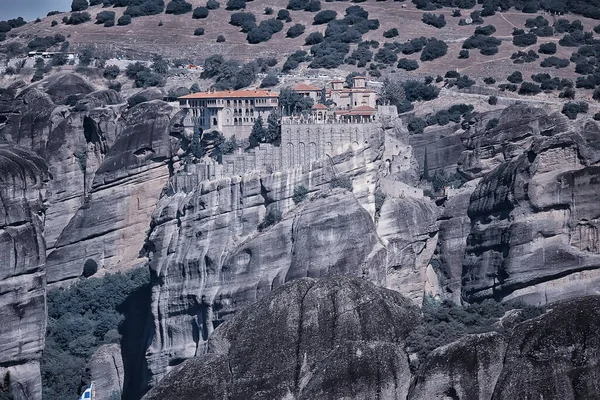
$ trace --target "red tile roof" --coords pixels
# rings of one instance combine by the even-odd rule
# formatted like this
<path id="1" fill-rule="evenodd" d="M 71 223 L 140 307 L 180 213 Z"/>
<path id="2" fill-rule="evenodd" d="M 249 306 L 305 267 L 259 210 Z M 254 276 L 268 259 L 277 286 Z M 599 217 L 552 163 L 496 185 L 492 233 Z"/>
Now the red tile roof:
<path id="1" fill-rule="evenodd" d="M 255 98 L 260 97 L 275 98 L 279 98 L 279 93 L 269 91 L 265 90 L 237 90 L 235 91 L 225 91 L 203 92 L 196 93 L 180 97 L 180 99 L 207 99 L 230 98 Z"/>
<path id="2" fill-rule="evenodd" d="M 349 110 L 336 111 L 336 114 L 340 116 L 348 115 L 352 116 L 353 115 L 374 115 L 377 111 L 373 108 L 368 106 L 358 106 L 360 107 L 353 108 Z"/>
<path id="3" fill-rule="evenodd" d="M 322 104 L 318 103 L 319 104 L 315 104 L 312 108 L 314 110 L 328 110 L 328 107 Z"/>
<path id="4" fill-rule="evenodd" d="M 292 89 L 296 91 L 320 91 L 323 89 L 312 85 L 306 84 L 299 84 L 295 86 Z"/>

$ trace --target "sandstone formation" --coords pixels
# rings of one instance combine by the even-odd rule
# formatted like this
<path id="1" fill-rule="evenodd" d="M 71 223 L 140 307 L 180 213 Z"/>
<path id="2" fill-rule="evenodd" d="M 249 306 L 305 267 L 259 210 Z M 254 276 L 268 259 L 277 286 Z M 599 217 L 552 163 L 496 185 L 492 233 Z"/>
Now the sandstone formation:
<path id="1" fill-rule="evenodd" d="M 45 294 L 46 273 L 45 269 L 46 255 L 43 235 L 45 203 L 45 186 L 48 179 L 48 170 L 44 160 L 29 151 L 7 143 L 0 143 L 0 322 L 0 382 L 9 382 L 15 399 L 21 400 L 32 399 L 41 399 L 41 380 L 39 362 L 44 343 L 46 323 Z"/>
<path id="2" fill-rule="evenodd" d="M 600 158 L 596 149 L 600 132 L 594 123 L 579 132 L 569 132 L 535 140 L 526 153 L 500 165 L 482 178 L 471 198 L 468 213 L 471 223 L 471 230 L 467 242 L 463 275 L 463 295 L 469 302 L 487 298 L 506 299 L 518 297 L 534 304 L 543 304 L 567 298 L 598 293 L 598 269 L 600 265 L 600 248 L 598 244 L 598 221 L 600 206 L 597 201 L 599 166 L 593 164 Z"/>
<path id="3" fill-rule="evenodd" d="M 48 257 L 48 282 L 52 283 L 75 278 L 81 276 L 84 265 L 91 265 L 96 270 L 121 270 L 143 264 L 139 254 L 144 242 L 151 215 L 169 176 L 169 161 L 173 151 L 169 133 L 171 106 L 160 101 L 141 103 L 121 116 L 124 126 L 93 176 L 91 187 L 83 203 L 62 231 Z M 90 128 L 93 133 L 98 131 Z"/>
<path id="4" fill-rule="evenodd" d="M 124 376 L 124 370 L 120 347 L 118 344 L 102 345 L 92 356 L 87 365 L 91 381 L 94 381 L 95 385 L 99 388 L 96 392 L 96 400 L 112 400 L 117 396 L 120 398 L 123 392 Z"/>
<path id="5" fill-rule="evenodd" d="M 208 344 L 208 354 L 188 361 L 170 374 L 155 388 L 143 398 L 148 399 L 266 399 L 371 399 L 377 396 L 388 399 L 405 399 L 408 393 L 410 382 L 408 359 L 403 349 L 403 341 L 418 321 L 417 307 L 396 292 L 378 287 L 362 279 L 332 278 L 317 280 L 304 278 L 285 285 L 266 296 L 253 306 L 242 311 L 215 331 Z"/>

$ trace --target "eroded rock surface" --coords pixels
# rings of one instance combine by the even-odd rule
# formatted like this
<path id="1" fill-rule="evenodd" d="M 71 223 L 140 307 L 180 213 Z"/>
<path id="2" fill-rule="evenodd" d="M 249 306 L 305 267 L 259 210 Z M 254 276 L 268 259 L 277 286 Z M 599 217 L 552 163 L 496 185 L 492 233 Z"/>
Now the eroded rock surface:
<path id="1" fill-rule="evenodd" d="M 209 341 L 208 354 L 188 361 L 170 374 L 155 388 L 143 398 L 148 399 L 215 399 L 219 398 L 242 399 L 372 399 L 378 395 L 387 399 L 404 399 L 408 393 L 410 378 L 408 359 L 403 349 L 404 340 L 418 320 L 417 307 L 399 293 L 378 287 L 364 280 L 339 277 L 316 280 L 308 278 L 299 279 L 276 290 L 217 329 Z M 198 369 L 206 373 L 199 376 Z"/>
<path id="2" fill-rule="evenodd" d="M 598 293 L 599 289 L 600 248 L 598 238 L 598 219 L 600 215 L 600 204 L 596 200 L 600 185 L 598 179 L 600 167 L 592 164 L 598 157 L 597 150 L 590 145 L 596 141 L 596 131 L 590 128 L 578 133 L 565 133 L 537 140 L 526 153 L 500 165 L 481 180 L 471 197 L 468 213 L 471 220 L 471 231 L 468 238 L 463 270 L 463 295 L 469 302 L 487 298 L 508 299 L 517 297 L 536 305 L 568 298 Z"/>
<path id="3" fill-rule="evenodd" d="M 48 177 L 48 170 L 44 160 L 29 151 L 7 143 L 0 143 L 0 322 L 0 381 L 10 383 L 15 399 L 21 400 L 32 399 L 41 399 L 41 380 L 39 362 L 44 343 L 46 325 L 45 286 L 46 275 L 45 266 L 46 258 L 43 231 L 45 188 Z"/>
<path id="4" fill-rule="evenodd" d="M 87 364 L 87 370 L 91 379 L 95 384 L 97 388 L 96 395 L 96 399 L 101 400 L 111 400 L 123 394 L 124 374 L 124 369 L 120 346 L 117 344 L 111 344 L 109 345 L 103 345 L 94 352 Z"/>

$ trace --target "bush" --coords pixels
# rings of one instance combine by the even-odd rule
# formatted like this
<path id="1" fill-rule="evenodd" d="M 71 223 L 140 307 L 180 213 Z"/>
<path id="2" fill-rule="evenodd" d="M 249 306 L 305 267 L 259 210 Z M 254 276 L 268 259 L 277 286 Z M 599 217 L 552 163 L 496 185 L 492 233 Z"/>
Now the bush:
<path id="1" fill-rule="evenodd" d="M 541 89 L 539 85 L 529 82 L 523 82 L 520 87 L 518 93 L 518 94 L 523 95 L 535 95 L 541 92 Z"/>
<path id="2" fill-rule="evenodd" d="M 524 47 L 530 46 L 536 43 L 537 41 L 537 37 L 535 34 L 529 33 L 525 33 L 527 34 L 524 34 L 513 36 L 513 43 L 515 46 Z"/>
<path id="3" fill-rule="evenodd" d="M 502 84 L 497 87 L 502 91 L 509 91 L 513 92 L 517 91 L 517 86 L 514 84 Z"/>
<path id="4" fill-rule="evenodd" d="M 71 11 L 75 12 L 82 11 L 86 10 L 89 6 L 87 0 L 73 0 L 72 3 L 71 7 Z"/>
<path id="5" fill-rule="evenodd" d="M 397 28 L 392 28 L 388 30 L 383 32 L 383 37 L 387 38 L 391 38 L 395 37 L 399 35 Z"/>
<path id="6" fill-rule="evenodd" d="M 539 46 L 539 53 L 543 54 L 547 54 L 552 55 L 550 54 L 555 54 L 557 50 L 556 44 L 554 43 L 544 43 Z"/>
<path id="7" fill-rule="evenodd" d="M 495 96 L 490 96 L 488 99 L 488 104 L 492 105 L 496 105 L 498 101 L 498 98 Z"/>
<path id="8" fill-rule="evenodd" d="M 268 74 L 262 81 L 260 85 L 261 88 L 264 88 L 276 86 L 279 82 L 279 81 L 278 77 L 274 74 Z"/>
<path id="9" fill-rule="evenodd" d="M 496 32 L 496 30 L 495 26 L 491 25 L 485 25 L 487 26 L 477 27 L 476 27 L 475 31 L 475 35 L 478 35 L 489 36 Z"/>
<path id="10" fill-rule="evenodd" d="M 258 231 L 262 231 L 271 226 L 276 224 L 281 221 L 282 217 L 282 213 L 279 210 L 271 208 L 266 214 L 263 220 L 258 226 Z"/>
<path id="11" fill-rule="evenodd" d="M 484 79 L 484 83 L 489 84 L 487 85 L 495 84 L 496 82 L 495 78 L 491 77 L 487 77 L 485 78 Z"/>
<path id="12" fill-rule="evenodd" d="M 562 59 L 554 56 L 551 56 L 542 61 L 540 64 L 543 67 L 553 67 L 558 69 L 567 67 L 570 63 L 570 61 L 566 59 Z"/>
<path id="13" fill-rule="evenodd" d="M 321 10 L 321 2 L 318 0 L 309 0 L 307 4 L 304 9 L 304 11 L 311 12 L 316 12 Z"/>
<path id="14" fill-rule="evenodd" d="M 407 58 L 403 58 L 398 61 L 397 67 L 403 69 L 407 71 L 411 71 L 415 70 L 419 68 L 419 64 L 416 60 L 406 59 Z"/>
<path id="15" fill-rule="evenodd" d="M 414 134 L 421 134 L 425 131 L 424 130 L 427 125 L 423 119 L 417 117 L 413 117 L 415 118 L 410 119 L 408 123 L 407 127 L 409 131 L 410 132 Z"/>
<path id="16" fill-rule="evenodd" d="M 448 47 L 444 41 L 433 38 L 431 38 L 423 49 L 420 58 L 421 61 L 430 61 L 444 56 L 447 52 Z"/>
<path id="17" fill-rule="evenodd" d="M 114 90 L 118 92 L 122 91 L 121 90 L 122 84 L 117 81 L 112 81 L 108 83 L 108 89 Z"/>
<path id="18" fill-rule="evenodd" d="M 390 65 L 395 63 L 398 59 L 397 55 L 390 49 L 386 47 L 379 49 L 379 51 L 375 54 L 374 59 L 376 61 L 381 63 Z"/>
<path id="19" fill-rule="evenodd" d="M 464 49 L 461 49 L 459 53 L 459 59 L 468 59 L 469 57 L 469 51 Z"/>
<path id="20" fill-rule="evenodd" d="M 405 95 L 406 100 L 411 102 L 418 101 L 429 101 L 437 98 L 439 93 L 439 89 L 433 85 L 427 84 L 412 80 L 409 80 L 403 84 Z"/>
<path id="21" fill-rule="evenodd" d="M 225 37 L 223 35 L 219 35 L 216 40 L 216 42 L 221 43 L 221 42 L 225 42 Z"/>
<path id="22" fill-rule="evenodd" d="M 257 27 L 256 22 L 256 18 L 253 13 L 241 12 L 238 12 L 231 14 L 230 21 L 230 25 L 241 27 L 243 32 L 248 32 Z"/>
<path id="23" fill-rule="evenodd" d="M 515 71 L 507 77 L 507 80 L 512 83 L 520 83 L 523 81 L 523 77 L 521 72 L 519 71 Z"/>
<path id="24" fill-rule="evenodd" d="M 567 34 L 557 42 L 562 46 L 569 47 L 575 47 L 583 45 L 593 45 L 595 41 L 592 32 L 575 31 L 575 32 Z"/>
<path id="25" fill-rule="evenodd" d="M 78 25 L 87 22 L 91 20 L 91 17 L 89 13 L 85 12 L 75 12 L 71 14 L 71 16 L 67 19 L 66 24 L 69 25 Z"/>
<path id="26" fill-rule="evenodd" d="M 499 122 L 498 118 L 492 118 L 487 122 L 486 127 L 485 129 L 488 130 L 494 129 L 498 124 Z"/>
<path id="27" fill-rule="evenodd" d="M 226 10 L 236 10 L 245 9 L 246 5 L 246 0 L 228 0 L 226 4 Z"/>
<path id="28" fill-rule="evenodd" d="M 290 27 L 286 34 L 287 37 L 293 38 L 297 37 L 301 35 L 305 32 L 305 26 L 301 24 L 297 24 L 291 27 Z"/>
<path id="29" fill-rule="evenodd" d="M 290 14 L 288 10 L 282 9 L 280 10 L 279 10 L 277 15 L 277 19 L 287 21 L 285 22 L 290 22 L 291 20 Z"/>
<path id="30" fill-rule="evenodd" d="M 325 24 L 331 21 L 336 19 L 338 13 L 332 10 L 322 10 L 324 11 L 319 11 L 314 17 L 313 25 Z"/>
<path id="31" fill-rule="evenodd" d="M 220 3 L 216 0 L 208 0 L 206 6 L 209 10 L 215 10 L 219 8 L 220 7 Z"/>
<path id="32" fill-rule="evenodd" d="M 337 175 L 331 180 L 330 185 L 330 189 L 339 188 L 345 189 L 351 192 L 353 191 L 353 186 L 352 179 L 346 176 L 341 175 Z"/>
<path id="33" fill-rule="evenodd" d="M 114 21 L 115 17 L 115 12 L 111 11 L 102 11 L 97 14 L 96 19 L 96 23 L 99 24 L 104 24 L 108 21 Z"/>
<path id="34" fill-rule="evenodd" d="M 167 6 L 165 12 L 167 14 L 181 15 L 192 11 L 192 4 L 189 3 L 184 0 L 172 0 Z"/>
<path id="35" fill-rule="evenodd" d="M 194 32 L 194 36 L 200 36 L 204 35 L 205 31 L 205 29 L 201 27 L 200 28 L 196 28 Z"/>
<path id="36" fill-rule="evenodd" d="M 587 103 L 582 101 L 583 102 L 569 102 L 564 105 L 561 111 L 567 117 L 572 120 L 576 119 L 578 113 L 587 113 L 589 107 Z"/>
<path id="37" fill-rule="evenodd" d="M 434 14 L 429 13 L 425 13 L 422 17 L 422 20 L 425 24 L 433 26 L 439 29 L 445 26 L 446 24 L 445 18 L 443 14 L 441 14 L 437 16 Z"/>
<path id="38" fill-rule="evenodd" d="M 194 9 L 193 13 L 192 18 L 196 19 L 200 19 L 207 18 L 209 14 L 209 9 L 206 7 L 198 7 Z"/>
<path id="39" fill-rule="evenodd" d="M 120 73 L 120 68 L 117 66 L 112 65 L 107 67 L 106 67 L 103 74 L 104 78 L 111 80 L 114 80 Z"/>
<path id="40" fill-rule="evenodd" d="M 130 25 L 132 19 L 131 16 L 127 15 L 123 15 L 118 19 L 117 24 L 120 26 Z"/>
<path id="41" fill-rule="evenodd" d="M 270 7 L 266 7 L 264 10 L 264 14 L 267 15 L 272 15 L 274 12 L 273 8 Z"/>
<path id="42" fill-rule="evenodd" d="M 296 187 L 295 186 L 292 198 L 295 204 L 298 204 L 306 199 L 308 194 L 308 190 L 305 186 L 301 185 Z"/>
<path id="43" fill-rule="evenodd" d="M 559 98 L 575 99 L 575 91 L 571 88 L 566 88 L 565 90 L 560 93 L 559 94 Z"/>

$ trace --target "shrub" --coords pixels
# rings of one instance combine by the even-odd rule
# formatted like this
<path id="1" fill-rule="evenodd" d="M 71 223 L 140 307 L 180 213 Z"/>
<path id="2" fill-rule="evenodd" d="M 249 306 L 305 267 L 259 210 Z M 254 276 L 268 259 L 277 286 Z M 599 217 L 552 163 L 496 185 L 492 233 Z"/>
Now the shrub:
<path id="1" fill-rule="evenodd" d="M 99 24 L 103 24 L 110 20 L 114 21 L 115 17 L 115 12 L 111 11 L 102 11 L 97 14 L 96 19 L 96 23 Z"/>
<path id="2" fill-rule="evenodd" d="M 112 65 L 107 67 L 106 67 L 103 74 L 104 78 L 111 80 L 114 80 L 120 73 L 120 69 L 118 66 Z"/>
<path id="3" fill-rule="evenodd" d="M 530 33 L 526 33 L 526 34 L 517 35 L 513 36 L 513 44 L 516 46 L 522 47 L 526 47 L 535 44 L 537 41 L 537 36 L 534 34 Z"/>
<path id="4" fill-rule="evenodd" d="M 226 4 L 226 10 L 236 10 L 245 9 L 246 5 L 246 0 L 228 0 Z"/>
<path id="5" fill-rule="evenodd" d="M 220 3 L 216 0 L 208 0 L 206 6 L 209 10 L 215 10 L 219 8 L 220 7 Z"/>
<path id="6" fill-rule="evenodd" d="M 257 27 L 249 31 L 247 35 L 247 39 L 248 43 L 253 44 L 262 43 L 260 42 L 265 42 L 271 39 L 272 35 L 272 33 L 264 29 L 260 28 Z"/>
<path id="7" fill-rule="evenodd" d="M 307 1 L 305 0 L 289 0 L 286 8 L 292 10 L 302 10 L 306 5 Z"/>
<path id="8" fill-rule="evenodd" d="M 258 231 L 262 231 L 269 227 L 274 225 L 281 221 L 282 217 L 282 213 L 279 210 L 271 208 L 266 214 L 263 220 L 258 226 Z"/>
<path id="9" fill-rule="evenodd" d="M 198 7 L 194 9 L 192 17 L 195 19 L 200 19 L 207 18 L 209 14 L 209 9 L 206 7 Z"/>
<path id="10" fill-rule="evenodd" d="M 286 22 L 290 22 L 291 20 L 290 14 L 288 10 L 282 9 L 280 10 L 279 10 L 277 15 L 277 19 L 281 20 L 285 20 Z"/>
<path id="11" fill-rule="evenodd" d="M 273 8 L 269 7 L 266 7 L 264 10 L 264 14 L 267 15 L 272 15 L 274 11 Z"/>
<path id="12" fill-rule="evenodd" d="M 352 179 L 346 176 L 341 175 L 337 175 L 331 180 L 330 185 L 330 189 L 336 188 L 340 188 L 345 189 L 351 192 L 353 191 L 353 186 Z"/>
<path id="13" fill-rule="evenodd" d="M 181 15 L 192 11 L 192 4 L 189 3 L 184 0 L 172 0 L 167 6 L 165 12 L 167 14 Z"/>
<path id="14" fill-rule="evenodd" d="M 492 118 L 487 122 L 485 130 L 489 130 L 493 129 L 497 126 L 499 122 L 498 118 Z"/>
<path id="15" fill-rule="evenodd" d="M 132 19 L 131 16 L 127 15 L 123 15 L 118 19 L 117 24 L 120 26 L 130 25 Z"/>
<path id="16" fill-rule="evenodd" d="M 407 58 L 403 58 L 398 61 L 397 67 L 403 69 L 407 71 L 411 71 L 415 70 L 419 68 L 419 64 L 416 60 L 406 59 Z"/>
<path id="17" fill-rule="evenodd" d="M 495 84 L 496 82 L 495 78 L 491 77 L 487 77 L 485 78 L 484 79 L 484 83 L 489 84 L 487 85 Z"/>
<path id="18" fill-rule="evenodd" d="M 75 12 L 82 11 L 87 9 L 89 5 L 87 1 L 88 0 L 73 0 L 72 3 L 71 7 L 71 11 Z"/>
<path id="19" fill-rule="evenodd" d="M 523 77 L 521 72 L 519 71 L 515 71 L 507 77 L 507 80 L 512 83 L 520 83 L 523 81 Z"/>
<path id="20" fill-rule="evenodd" d="M 291 27 L 290 27 L 286 34 L 287 37 L 293 38 L 297 37 L 301 35 L 305 32 L 305 26 L 301 24 L 297 24 Z"/>
<path id="21" fill-rule="evenodd" d="M 75 12 L 67 19 L 66 24 L 71 25 L 78 25 L 87 22 L 91 20 L 91 17 L 89 13 L 85 12 Z"/>
<path id="22" fill-rule="evenodd" d="M 294 190 L 292 198 L 295 204 L 298 204 L 307 198 L 308 193 L 308 189 L 305 186 L 301 185 L 295 187 Z"/>
<path id="23" fill-rule="evenodd" d="M 456 80 L 451 86 L 457 86 L 458 89 L 462 89 L 470 87 L 475 84 L 475 81 L 471 79 L 466 75 L 462 75 L 457 79 Z"/>
<path id="24" fill-rule="evenodd" d="M 559 94 L 559 98 L 575 99 L 575 91 L 571 88 L 566 88 L 565 90 L 560 93 Z"/>
<path id="25" fill-rule="evenodd" d="M 336 19 L 338 13 L 332 10 L 322 10 L 324 11 L 319 11 L 314 17 L 313 25 L 325 24 L 331 21 Z"/>
<path id="26" fill-rule="evenodd" d="M 116 81 L 112 81 L 108 83 L 108 89 L 114 90 L 118 92 L 120 92 L 122 86 L 120 82 Z"/>
<path id="27" fill-rule="evenodd" d="M 498 98 L 495 96 L 490 96 L 488 99 L 488 104 L 492 105 L 496 105 L 498 101 Z"/>
<path id="28" fill-rule="evenodd" d="M 529 82 L 523 82 L 520 87 L 518 93 L 518 94 L 523 95 L 535 95 L 541 92 L 541 89 L 539 85 Z"/>
<path id="29" fill-rule="evenodd" d="M 349 64 L 356 65 L 361 68 L 366 66 L 366 64 L 372 60 L 373 54 L 367 47 L 359 45 L 357 49 L 353 51 L 350 57 L 345 61 Z"/>
<path id="30" fill-rule="evenodd" d="M 231 13 L 230 22 L 231 25 L 241 27 L 243 32 L 248 32 L 253 29 L 257 27 L 256 24 L 256 18 L 253 13 L 241 12 L 237 12 L 232 14 Z"/>
<path id="31" fill-rule="evenodd" d="M 383 32 L 383 37 L 387 38 L 391 38 L 395 37 L 399 35 L 397 28 L 392 28 L 388 30 Z"/>
<path id="32" fill-rule="evenodd" d="M 566 59 L 562 59 L 554 56 L 551 56 L 542 61 L 540 64 L 543 67 L 554 67 L 558 69 L 567 67 L 570 63 L 570 61 Z"/>
<path id="33" fill-rule="evenodd" d="M 459 53 L 459 59 L 468 59 L 469 57 L 469 51 L 464 49 L 461 49 Z"/>
<path id="34" fill-rule="evenodd" d="M 539 53 L 544 54 L 555 54 L 557 50 L 556 44 L 554 43 L 544 43 L 539 46 Z"/>
<path id="35" fill-rule="evenodd" d="M 496 32 L 496 30 L 495 26 L 491 25 L 485 25 L 487 26 L 477 27 L 476 27 L 475 31 L 475 35 L 478 35 L 489 36 Z"/>
<path id="36" fill-rule="evenodd" d="M 448 47 L 444 41 L 433 38 L 431 38 L 423 49 L 420 58 L 421 61 L 430 61 L 441 57 L 446 55 Z"/>
<path id="37" fill-rule="evenodd" d="M 407 127 L 409 131 L 410 132 L 414 134 L 422 134 L 426 125 L 425 121 L 422 119 L 417 117 L 413 117 L 415 118 L 410 119 L 408 123 Z"/>
<path id="38" fill-rule="evenodd" d="M 445 18 L 443 14 L 437 15 L 429 13 L 425 13 L 422 17 L 422 20 L 425 24 L 433 26 L 439 29 L 445 26 L 446 24 Z"/>
<path id="39" fill-rule="evenodd" d="M 596 88 L 593 92 L 593 94 L 592 98 L 597 101 L 600 101 L 600 88 Z"/>
<path id="40" fill-rule="evenodd" d="M 517 86 L 514 84 L 502 84 L 497 87 L 502 91 L 509 91 L 513 92 L 517 91 Z"/>
<path id="41" fill-rule="evenodd" d="M 569 102 L 564 105 L 561 111 L 564 115 L 573 120 L 576 119 L 578 113 L 587 113 L 589 107 L 587 103 L 582 101 L 583 102 Z"/>
<path id="42" fill-rule="evenodd" d="M 304 9 L 304 11 L 311 12 L 316 12 L 321 10 L 321 2 L 318 0 L 309 0 L 307 4 Z"/>
<path id="43" fill-rule="evenodd" d="M 279 82 L 279 81 L 278 77 L 274 74 L 268 74 L 262 81 L 260 85 L 261 88 L 271 87 L 276 86 Z"/>
<path id="44" fill-rule="evenodd" d="M 219 35 L 216 40 L 216 42 L 220 43 L 221 42 L 225 42 L 225 37 L 223 35 Z"/>
<path id="45" fill-rule="evenodd" d="M 394 63 L 395 63 L 398 59 L 397 55 L 390 49 L 385 47 L 378 50 L 374 57 L 374 60 L 381 63 L 390 65 Z"/>
<path id="46" fill-rule="evenodd" d="M 55 20 L 54 19 L 51 23 L 51 27 L 54 27 L 58 25 L 58 22 Z"/>
<path id="47" fill-rule="evenodd" d="M 194 32 L 194 36 L 200 36 L 204 35 L 205 31 L 205 29 L 201 27 L 200 28 L 196 28 Z"/>
<path id="48" fill-rule="evenodd" d="M 418 101 L 429 101 L 434 99 L 438 97 L 439 92 L 438 88 L 432 85 L 412 80 L 409 80 L 403 84 L 406 100 L 411 102 Z"/>

